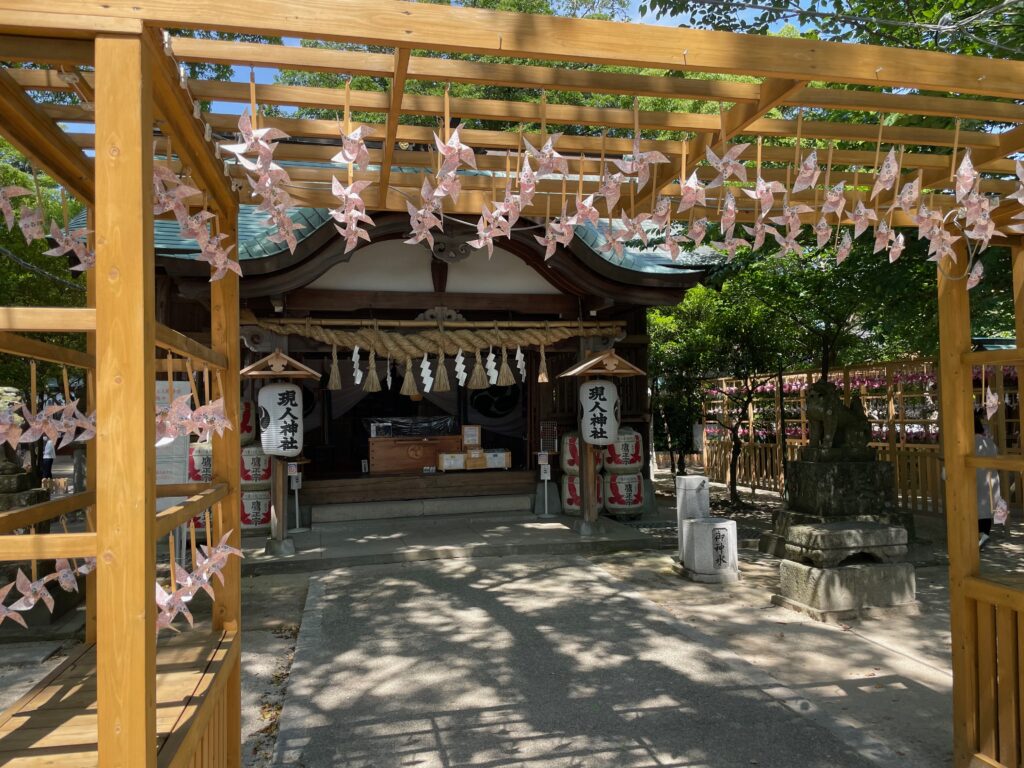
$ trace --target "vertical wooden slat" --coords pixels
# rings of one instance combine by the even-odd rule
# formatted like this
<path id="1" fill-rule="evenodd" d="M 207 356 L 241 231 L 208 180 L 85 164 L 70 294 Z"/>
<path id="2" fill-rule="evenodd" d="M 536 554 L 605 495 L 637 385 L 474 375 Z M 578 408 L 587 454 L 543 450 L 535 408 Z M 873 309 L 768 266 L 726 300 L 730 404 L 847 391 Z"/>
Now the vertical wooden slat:
<path id="1" fill-rule="evenodd" d="M 152 114 L 149 52 L 139 38 L 98 36 L 95 41 L 96 297 L 97 423 L 96 437 L 98 562 L 97 573 L 98 750 L 100 768 L 152 768 L 156 763 L 155 695 L 155 546 L 153 535 L 155 500 L 155 366 L 154 267 L 152 211 Z"/>
<path id="2" fill-rule="evenodd" d="M 224 399 L 225 414 L 232 424 L 238 424 L 240 389 L 239 304 L 238 277 L 229 272 L 223 279 L 211 284 L 211 337 L 213 349 L 226 357 L 227 369 L 221 372 L 220 385 L 224 388 L 216 393 Z M 241 545 L 240 516 L 240 446 L 238 429 L 226 430 L 221 437 L 214 437 L 213 451 L 214 473 L 220 480 L 228 483 L 229 493 L 215 509 L 215 524 L 217 540 L 230 531 L 229 543 L 237 548 Z M 234 641 L 240 643 L 241 615 L 240 567 L 239 558 L 230 558 L 224 569 L 224 585 L 215 585 L 214 629 L 230 629 L 239 632 Z M 226 729 L 230 735 L 227 748 L 227 766 L 237 768 L 241 765 L 241 690 L 238 666 L 234 665 L 233 669 L 224 671 L 229 677 L 223 693 L 227 718 Z M 237 210 L 219 212 L 222 233 L 227 234 L 226 246 L 237 243 Z"/>
<path id="3" fill-rule="evenodd" d="M 999 607 L 996 612 L 998 721 L 999 739 L 998 760 L 1010 768 L 1018 767 L 1019 735 L 1018 647 L 1016 612 L 1009 608 Z"/>
<path id="4" fill-rule="evenodd" d="M 979 742 L 978 751 L 990 758 L 996 758 L 997 754 L 998 732 L 996 679 L 996 652 L 995 607 L 987 603 L 977 602 L 977 648 L 978 670 L 978 710 Z"/>
<path id="5" fill-rule="evenodd" d="M 960 768 L 968 766 L 977 746 L 976 703 L 977 699 L 976 637 L 970 602 L 965 593 L 964 579 L 978 574 L 979 561 L 977 542 L 977 502 L 973 470 L 965 467 L 965 457 L 974 452 L 971 367 L 963 365 L 961 355 L 971 349 L 970 311 L 964 271 L 969 259 L 961 247 L 957 264 L 947 257 L 938 272 L 938 299 L 940 350 L 939 354 L 941 435 L 947 476 L 945 498 L 949 560 L 950 618 L 952 639 L 954 767 Z M 949 274 L 960 279 L 947 278 L 944 274 Z"/>

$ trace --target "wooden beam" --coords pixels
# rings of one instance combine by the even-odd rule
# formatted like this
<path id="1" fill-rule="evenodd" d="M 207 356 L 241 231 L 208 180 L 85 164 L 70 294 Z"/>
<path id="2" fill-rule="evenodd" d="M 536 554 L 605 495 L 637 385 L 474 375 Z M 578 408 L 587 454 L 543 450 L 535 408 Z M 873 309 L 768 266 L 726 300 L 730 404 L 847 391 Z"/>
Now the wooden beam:
<path id="1" fill-rule="evenodd" d="M 0 61 L 14 61 L 53 65 L 80 66 L 84 65 L 91 66 L 93 62 L 93 44 L 88 41 L 57 38 L 46 38 L 11 35 L 0 35 Z"/>
<path id="2" fill-rule="evenodd" d="M 216 382 L 215 395 L 223 400 L 225 418 L 237 426 L 240 416 L 240 383 L 239 277 L 230 271 L 223 279 L 211 284 L 210 303 L 211 342 L 215 352 L 225 358 L 226 365 Z M 218 541 L 226 535 L 228 545 L 241 548 L 240 432 L 237 428 L 213 436 L 213 469 L 215 477 L 224 478 L 227 484 L 225 496 L 216 506 L 213 517 L 214 534 Z M 241 631 L 241 564 L 239 558 L 229 558 L 222 571 L 223 584 L 214 583 L 215 596 L 212 620 L 215 629 Z M 225 729 L 227 735 L 226 768 L 241 768 L 241 687 L 239 658 L 235 658 L 219 675 L 224 677 Z M 238 245 L 237 212 L 225 212 L 224 218 L 229 222 L 223 233 L 228 235 L 224 246 Z"/>
<path id="3" fill-rule="evenodd" d="M 365 291 L 350 291 L 302 288 L 288 293 L 286 299 L 286 309 L 290 312 L 344 311 L 397 309 L 422 310 L 442 306 L 450 307 L 462 311 L 484 311 L 499 306 L 508 311 L 521 314 L 546 314 L 559 315 L 574 314 L 578 311 L 577 298 L 560 294 L 543 295 L 529 294 L 464 293 Z"/>
<path id="4" fill-rule="evenodd" d="M 397 0 L 348 0 L 342 4 L 325 0 L 298 0 L 284 5 L 276 0 L 252 0 L 226 17 L 217 6 L 197 2 L 185 5 L 175 0 L 48 0 L 48 10 L 60 13 L 138 20 L 156 26 L 331 40 L 369 45 L 637 67 L 699 71 L 946 92 L 979 94 L 1011 99 L 1019 98 L 1019 83 L 1024 81 L 1024 61 L 996 60 L 929 51 L 625 23 L 401 2 Z M 25 11 L 28 0 L 0 0 L 0 17 Z"/>
<path id="5" fill-rule="evenodd" d="M 0 13 L 0 34 L 9 34 L 49 38 L 60 32 L 58 38 L 91 39 L 100 34 L 140 35 L 144 26 L 141 20 L 121 16 L 96 14 L 86 10 L 71 8 L 57 8 L 48 3 L 46 12 L 35 10 L 36 6 L 29 2 L 15 3 L 18 7 Z"/>
<path id="6" fill-rule="evenodd" d="M 96 534 L 92 532 L 80 532 L 78 533 L 68 533 L 9 535 L 0 536 L 0 558 L 7 561 L 18 560 L 44 560 L 60 558 L 74 558 L 95 556 L 97 552 L 96 541 Z"/>
<path id="7" fill-rule="evenodd" d="M 759 95 L 758 85 L 723 80 L 670 77 L 499 63 L 469 61 L 423 56 L 410 56 L 407 79 L 440 83 L 453 82 L 491 85 L 509 88 L 541 88 L 549 90 L 591 93 L 622 94 L 671 99 L 696 99 L 729 102 L 756 101 Z M 174 54 L 179 60 L 347 74 L 389 78 L 393 76 L 393 58 L 389 55 L 352 51 L 174 37 L 171 42 Z"/>
<path id="8" fill-rule="evenodd" d="M 0 533 L 8 533 L 19 528 L 24 528 L 94 505 L 96 496 L 93 490 L 61 497 L 25 507 L 0 513 Z"/>
<path id="9" fill-rule="evenodd" d="M 42 110 L 6 72 L 0 71 L 0 132 L 23 154 L 38 164 L 53 178 L 84 203 L 89 204 L 95 195 L 93 163 Z"/>
<path id="10" fill-rule="evenodd" d="M 94 368 L 95 362 L 94 357 L 86 353 L 0 330 L 0 352 L 17 355 L 23 357 L 60 364 L 64 364 L 84 369 Z"/>
<path id="11" fill-rule="evenodd" d="M 235 197 L 224 171 L 224 163 L 216 157 L 213 144 L 205 139 L 205 124 L 194 115 L 192 103 L 179 83 L 179 73 L 171 58 L 165 54 L 157 30 L 149 30 L 144 37 L 150 47 L 154 65 L 153 89 L 156 109 L 163 118 L 162 130 L 172 135 L 174 150 L 191 172 L 192 177 L 201 183 L 203 191 L 207 192 L 211 200 L 224 210 L 232 210 Z"/>
<path id="12" fill-rule="evenodd" d="M 27 307 L 0 307 L 0 330 L 24 332 L 51 332 L 70 333 L 96 330 L 96 313 L 94 309 L 86 308 Z"/>
<path id="13" fill-rule="evenodd" d="M 970 305 L 964 275 L 969 262 L 964 248 L 960 248 L 958 264 L 947 257 L 938 270 L 939 356 L 938 360 L 942 446 L 946 473 L 945 506 L 948 534 L 951 633 L 952 635 L 954 764 L 966 765 L 977 746 L 977 727 L 975 712 L 977 685 L 977 628 L 972 616 L 973 604 L 966 596 L 966 579 L 978 575 L 979 564 L 975 470 L 968 467 L 965 458 L 974 453 L 972 382 L 971 366 L 963 364 L 962 355 L 971 349 Z"/>
<path id="14" fill-rule="evenodd" d="M 227 483 L 221 482 L 215 484 L 182 502 L 166 509 L 156 514 L 153 526 L 155 541 L 161 540 L 177 527 L 188 522 L 194 517 L 198 516 L 228 495 L 229 489 Z"/>
<path id="15" fill-rule="evenodd" d="M 227 364 L 227 358 L 221 353 L 214 351 L 185 335 L 158 322 L 155 326 L 155 343 L 158 347 L 169 350 L 177 354 L 206 364 L 213 368 L 224 369 Z"/>
<path id="16" fill-rule="evenodd" d="M 393 153 L 399 130 L 399 120 L 401 115 L 407 67 L 410 56 L 410 49 L 402 47 L 397 47 L 394 53 L 394 65 L 391 89 L 389 93 L 389 102 L 383 148 L 383 156 L 380 168 L 379 185 L 379 197 L 383 200 L 387 199 L 390 180 Z"/>
<path id="17" fill-rule="evenodd" d="M 759 100 L 753 104 L 737 104 L 722 115 L 718 144 L 720 146 L 746 131 L 753 124 L 779 105 L 789 96 L 803 88 L 807 81 L 775 78 L 767 78 L 762 82 Z M 786 122 L 788 127 L 788 121 L 761 121 L 765 123 Z M 704 153 L 695 153 L 694 157 L 698 157 Z"/>
<path id="18" fill-rule="evenodd" d="M 155 371 L 153 350 L 156 343 L 152 209 L 152 51 L 143 39 L 99 36 L 96 41 L 96 130 L 97 134 L 96 203 L 96 280 L 97 504 L 99 566 L 97 570 L 97 656 L 98 746 L 100 767 L 156 768 L 155 689 L 155 550 L 153 544 L 155 496 Z"/>
<path id="19" fill-rule="evenodd" d="M 885 129 L 883 142 L 908 146 L 961 146 L 977 150 L 998 148 L 1001 135 L 974 131 L 960 131 L 958 137 L 953 130 L 922 127 L 893 126 Z M 540 118 L 537 103 L 452 99 L 452 116 L 495 121 L 534 121 Z M 721 124 L 716 116 L 697 113 L 641 112 L 641 128 L 716 133 L 715 141 L 719 141 Z M 873 145 L 877 139 L 877 126 L 859 123 L 804 120 L 801 131 L 804 139 L 858 141 Z M 548 105 L 556 117 L 550 122 L 632 128 L 632 112 L 627 110 L 606 110 L 587 107 Z M 732 118 L 726 128 L 730 136 L 751 135 L 788 138 L 796 134 L 796 121 L 760 118 L 752 111 L 754 105 L 742 104 L 744 116 Z M 336 120 L 265 118 L 263 124 L 279 127 L 293 137 L 338 139 Z M 463 137 L 470 146 L 515 149 L 516 133 L 505 131 L 464 130 Z M 267 86 L 277 103 L 336 108 L 333 103 L 337 97 L 304 99 L 303 92 L 289 91 L 300 86 Z M 406 94 L 400 108 L 402 112 L 430 115 L 443 114 L 443 100 L 436 96 Z M 48 105 L 42 111 L 52 119 L 70 122 L 91 122 L 92 113 L 78 106 Z M 424 126 L 399 125 L 396 139 L 416 143 L 432 143 L 432 129 Z M 237 115 L 210 113 L 204 116 L 214 130 L 233 133 L 237 128 Z M 600 145 L 600 139 L 592 136 L 564 136 L 557 147 L 561 151 L 579 151 L 578 147 Z M 356 106 L 367 111 L 384 111 L 381 95 L 375 92 L 355 92 Z M 229 93 L 241 102 L 244 93 L 234 83 L 202 87 L 211 93 Z M 631 152 L 631 139 L 611 139 L 606 141 L 606 151 L 614 153 Z M 470 134 L 482 139 L 475 142 L 466 139 Z"/>
<path id="20" fill-rule="evenodd" d="M 557 91 L 621 94 L 670 99 L 690 99 L 728 103 L 756 102 L 761 98 L 760 85 L 749 83 L 587 70 L 570 70 L 539 66 L 466 61 L 413 55 L 409 63 L 408 78 L 412 80 L 470 83 L 513 88 L 531 87 Z M 392 76 L 392 61 L 389 55 L 350 51 L 174 37 L 172 41 L 174 54 L 179 60 L 385 77 Z M 844 110 L 957 117 L 995 122 L 1024 122 L 1024 105 L 959 98 L 836 88 L 803 87 L 781 102 L 787 106 L 802 106 Z"/>

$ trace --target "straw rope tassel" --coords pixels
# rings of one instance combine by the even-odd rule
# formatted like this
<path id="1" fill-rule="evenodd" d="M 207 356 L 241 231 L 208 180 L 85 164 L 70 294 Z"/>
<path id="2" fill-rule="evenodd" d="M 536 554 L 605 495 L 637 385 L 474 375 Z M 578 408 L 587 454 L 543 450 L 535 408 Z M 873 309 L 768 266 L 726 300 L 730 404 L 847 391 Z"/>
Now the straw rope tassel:
<path id="1" fill-rule="evenodd" d="M 476 390 L 487 389 L 489 385 L 486 374 L 484 370 L 479 348 L 475 352 L 474 368 L 467 383 L 467 388 Z"/>
<path id="2" fill-rule="evenodd" d="M 412 357 L 406 356 L 405 373 L 400 391 L 400 394 L 411 397 L 419 394 L 412 368 Z"/>
<path id="3" fill-rule="evenodd" d="M 501 363 L 499 370 L 499 374 L 496 383 L 499 386 L 512 386 L 516 383 L 510 367 L 508 361 L 507 347 L 502 344 Z"/>
<path id="4" fill-rule="evenodd" d="M 333 391 L 340 391 L 342 387 L 337 355 L 337 346 L 332 344 L 331 351 L 331 362 L 330 371 L 327 389 Z"/>
<path id="5" fill-rule="evenodd" d="M 377 371 L 375 351 L 371 348 L 369 355 L 367 372 L 365 381 L 363 387 L 363 391 L 373 393 L 378 392 L 382 389 L 378 372 Z"/>
<path id="6" fill-rule="evenodd" d="M 540 360 L 538 378 L 538 383 L 548 383 L 549 379 L 547 365 L 545 350 L 545 345 L 540 345 Z"/>
<path id="7" fill-rule="evenodd" d="M 445 354 L 443 341 L 438 343 L 438 355 L 437 368 L 433 388 L 433 392 L 447 392 L 451 391 L 451 386 L 445 362 Z"/>

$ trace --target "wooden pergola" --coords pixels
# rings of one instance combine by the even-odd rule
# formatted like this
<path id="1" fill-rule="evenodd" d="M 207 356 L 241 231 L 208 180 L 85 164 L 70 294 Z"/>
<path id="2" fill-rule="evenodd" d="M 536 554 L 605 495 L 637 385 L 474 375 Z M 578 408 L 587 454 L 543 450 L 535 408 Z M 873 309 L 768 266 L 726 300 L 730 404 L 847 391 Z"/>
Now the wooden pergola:
<path id="1" fill-rule="evenodd" d="M 1015 189 L 1013 155 L 1024 149 L 1024 63 L 909 50 L 484 11 L 386 0 L 47 0 L 0 0 L 0 61 L 35 63 L 38 69 L 0 69 L 0 133 L 89 208 L 97 265 L 88 274 L 88 309 L 0 308 L 0 351 L 87 368 L 93 378 L 98 431 L 89 451 L 89 491 L 76 497 L 0 515 L 4 533 L 86 506 L 93 529 L 86 533 L 0 537 L 0 559 L 97 556 L 90 592 L 87 648 L 3 717 L 0 750 L 8 765 L 240 766 L 239 565 L 233 560 L 217 593 L 212 629 L 166 643 L 154 634 L 155 543 L 176 525 L 213 506 L 215 538 L 229 531 L 238 544 L 239 452 L 237 431 L 214 439 L 214 484 L 160 488 L 160 494 L 190 495 L 188 502 L 157 515 L 154 470 L 154 383 L 159 373 L 158 348 L 220 373 L 216 386 L 231 420 L 238 418 L 238 279 L 232 273 L 210 285 L 210 348 L 155 322 L 152 181 L 155 156 L 203 192 L 189 203 L 212 211 L 233 245 L 238 205 L 253 203 L 243 169 L 217 146 L 234 140 L 238 116 L 194 111 L 193 99 L 381 113 L 386 118 L 371 141 L 370 166 L 352 176 L 372 182 L 362 195 L 368 210 L 402 210 L 436 166 L 431 128 L 401 122 L 410 115 L 541 125 L 525 138 L 540 145 L 551 125 L 586 126 L 590 135 L 564 135 L 556 147 L 570 163 L 568 176 L 540 179 L 536 200 L 522 214 L 541 221 L 570 193 L 596 191 L 605 159 L 631 154 L 633 139 L 601 134 L 603 129 L 676 132 L 680 139 L 641 138 L 640 149 L 666 154 L 650 185 L 623 195 L 626 211 L 646 210 L 658 195 L 675 197 L 689 172 L 709 181 L 717 172 L 704 162 L 706 148 L 720 152 L 739 138 L 795 138 L 797 146 L 759 146 L 758 169 L 766 180 L 790 180 L 802 145 L 827 149 L 830 182 L 847 181 L 847 212 L 875 182 L 881 147 L 900 147 L 900 186 L 917 177 L 932 209 L 954 208 L 952 173 L 967 149 L 981 174 L 979 192 L 1005 195 Z M 966 259 L 945 257 L 939 267 L 943 443 L 947 476 L 956 765 L 1021 766 L 1024 702 L 1024 590 L 979 575 L 972 425 L 972 365 L 1024 363 L 1024 350 L 972 353 Z M 274 159 L 286 161 L 297 205 L 332 206 L 330 158 L 338 151 L 338 121 L 261 117 L 261 126 L 280 128 L 297 141 L 281 142 Z M 405 92 L 407 81 L 490 84 L 515 89 L 613 94 L 715 102 L 718 111 L 696 113 L 595 108 L 534 101 L 459 99 Z M 445 201 L 444 213 L 475 214 L 502 194 L 523 139 L 513 130 L 462 130 L 462 140 L 477 149 L 480 174 L 465 175 L 459 202 Z M 183 61 L 375 76 L 391 80 L 389 90 L 365 91 L 188 80 L 179 73 Z M 192 29 L 351 43 L 392 49 L 388 54 L 163 36 L 163 29 Z M 852 112 L 935 116 L 1000 125 L 994 131 L 885 126 L 880 119 L 858 125 L 834 116 Z M 1017 341 L 1024 339 L 1024 250 L 1018 235 L 997 242 L 1011 245 Z M 54 330 L 87 334 L 86 354 L 55 348 L 19 334 Z M 32 94 L 47 90 L 75 91 L 77 104 L 38 104 Z M 1008 233 L 1022 207 L 1004 202 L 992 219 Z M 789 199 L 818 207 L 825 187 L 821 182 Z M 455 53 L 548 62 L 541 66 L 450 57 Z M 691 72 L 754 76 L 759 83 L 687 77 Z M 983 459 L 985 467 L 1020 469 L 1020 455 Z M 916 227 L 913 217 L 897 208 L 885 213 L 893 227 Z M 709 193 L 705 210 L 713 217 L 732 181 Z M 758 213 L 745 195 L 737 195 L 739 221 L 752 221 Z M 766 117 L 779 106 L 807 108 L 794 121 Z M 600 65 L 643 68 L 660 74 L 605 72 Z M 54 693 L 88 689 L 95 678 L 96 696 Z M 64 128 L 93 122 L 94 133 Z"/>

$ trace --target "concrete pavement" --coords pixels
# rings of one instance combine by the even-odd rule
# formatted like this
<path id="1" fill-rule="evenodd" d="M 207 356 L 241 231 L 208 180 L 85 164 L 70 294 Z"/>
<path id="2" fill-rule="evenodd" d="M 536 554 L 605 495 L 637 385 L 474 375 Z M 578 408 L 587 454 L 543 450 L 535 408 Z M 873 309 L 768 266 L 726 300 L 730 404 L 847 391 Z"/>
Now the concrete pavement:
<path id="1" fill-rule="evenodd" d="M 454 560 L 342 569 L 312 579 L 281 717 L 275 766 L 368 768 L 494 766 L 607 768 L 797 766 L 804 768 L 858 768 L 874 764 L 820 722 L 788 708 L 770 691 L 779 684 L 768 675 L 712 643 L 602 569 L 579 557 Z"/>

